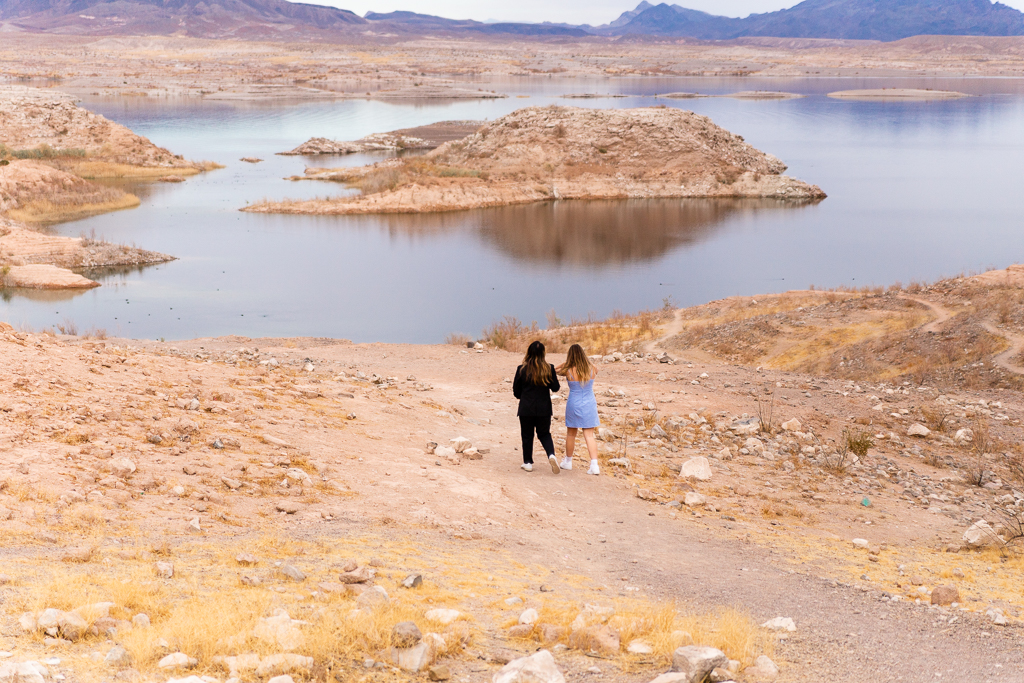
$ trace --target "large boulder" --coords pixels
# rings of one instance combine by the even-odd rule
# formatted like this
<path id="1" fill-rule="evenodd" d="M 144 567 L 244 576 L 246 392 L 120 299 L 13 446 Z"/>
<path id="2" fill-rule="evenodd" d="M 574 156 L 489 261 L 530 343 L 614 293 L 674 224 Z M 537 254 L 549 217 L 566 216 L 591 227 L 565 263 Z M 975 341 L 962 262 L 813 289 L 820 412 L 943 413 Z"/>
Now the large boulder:
<path id="1" fill-rule="evenodd" d="M 950 605 L 955 602 L 960 602 L 960 595 L 957 586 L 940 586 L 933 589 L 930 600 L 931 604 L 935 605 L 946 606 Z"/>
<path id="2" fill-rule="evenodd" d="M 547 650 L 541 650 L 530 656 L 513 660 L 492 676 L 492 683 L 565 683 L 565 678 L 556 665 L 552 654 Z"/>
<path id="3" fill-rule="evenodd" d="M 992 527 L 984 520 L 979 520 L 970 526 L 964 533 L 962 537 L 963 544 L 970 548 L 974 549 L 981 548 L 996 543 L 999 539 Z"/>
<path id="4" fill-rule="evenodd" d="M 704 646 L 687 646 L 676 649 L 673 656 L 672 672 L 678 672 L 690 676 L 686 683 L 703 683 L 714 668 L 725 667 L 728 663 L 728 657 L 720 650 Z"/>

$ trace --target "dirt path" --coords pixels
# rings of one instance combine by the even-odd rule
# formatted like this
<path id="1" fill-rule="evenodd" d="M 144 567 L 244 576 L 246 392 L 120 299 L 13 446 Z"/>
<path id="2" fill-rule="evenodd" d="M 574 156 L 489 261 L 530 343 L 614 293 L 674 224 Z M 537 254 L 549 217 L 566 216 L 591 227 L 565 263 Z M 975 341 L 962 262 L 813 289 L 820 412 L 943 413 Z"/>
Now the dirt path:
<path id="1" fill-rule="evenodd" d="M 681 333 L 683 329 L 683 324 L 682 317 L 683 309 L 677 309 L 673 314 L 673 316 L 666 326 L 662 328 L 662 335 L 657 339 L 645 343 L 642 347 L 643 353 L 649 353 L 658 350 L 663 350 L 662 344 L 672 337 Z"/>
<path id="2" fill-rule="evenodd" d="M 926 307 L 935 315 L 935 319 L 924 325 L 921 329 L 925 332 L 930 334 L 934 334 L 938 333 L 941 326 L 952 317 L 952 313 L 941 305 L 929 300 L 906 296 L 900 298 L 911 301 Z"/>
<path id="3" fill-rule="evenodd" d="M 1012 333 L 998 328 L 990 322 L 983 322 L 982 325 L 988 332 L 994 335 L 1006 338 L 1010 345 L 1008 349 L 993 357 L 992 361 L 995 365 L 1015 374 L 1024 375 L 1024 367 L 1012 363 L 1010 360 L 1020 354 L 1024 349 L 1024 336 Z"/>

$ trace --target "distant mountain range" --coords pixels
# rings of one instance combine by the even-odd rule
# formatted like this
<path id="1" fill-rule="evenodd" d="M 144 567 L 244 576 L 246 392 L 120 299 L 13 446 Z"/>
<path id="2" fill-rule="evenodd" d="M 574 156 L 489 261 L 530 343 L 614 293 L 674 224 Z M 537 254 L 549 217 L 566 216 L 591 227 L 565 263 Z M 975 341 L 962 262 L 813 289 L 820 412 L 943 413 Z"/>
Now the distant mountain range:
<path id="1" fill-rule="evenodd" d="M 891 41 L 917 35 L 1024 36 L 1024 13 L 1005 5 L 987 0 L 807 0 L 789 9 L 763 14 L 755 14 L 741 19 L 724 17 L 668 4 L 652 5 L 645 0 L 635 9 L 625 13 L 609 25 L 593 29 L 593 33 L 608 35 L 642 35 L 684 37 L 712 40 L 733 39 L 743 37 L 782 37 L 879 40 Z"/>
<path id="2" fill-rule="evenodd" d="M 640 36 L 726 40 L 747 37 L 771 37 L 855 39 L 890 41 L 919 35 L 1024 36 L 1024 13 L 990 0 L 807 0 L 786 10 L 737 18 L 724 17 L 665 3 L 654 5 L 645 0 L 609 24 L 597 27 L 546 23 L 490 23 L 468 20 L 455 20 L 412 12 L 368 13 L 364 18 L 344 9 L 276 0 L 0 0 L 0 22 L 20 30 L 99 35 L 180 35 L 217 38 L 296 38 L 305 36 L 442 35 L 508 35 L 561 38 Z"/>

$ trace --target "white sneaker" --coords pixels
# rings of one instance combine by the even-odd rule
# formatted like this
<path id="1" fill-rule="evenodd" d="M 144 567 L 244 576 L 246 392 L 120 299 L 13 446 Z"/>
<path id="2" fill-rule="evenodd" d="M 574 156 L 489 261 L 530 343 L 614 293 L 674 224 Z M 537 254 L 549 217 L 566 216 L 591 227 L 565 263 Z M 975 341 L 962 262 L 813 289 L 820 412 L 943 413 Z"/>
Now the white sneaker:
<path id="1" fill-rule="evenodd" d="M 600 471 L 598 463 L 596 460 L 592 460 L 590 465 L 587 474 L 592 475 L 599 475 Z"/>
<path id="2" fill-rule="evenodd" d="M 560 469 L 570 471 L 572 470 L 572 459 L 566 456 L 562 460 L 560 464 Z"/>
<path id="3" fill-rule="evenodd" d="M 521 468 L 527 472 L 532 472 L 533 470 L 533 465 L 530 463 L 525 463 L 521 465 Z"/>
<path id="4" fill-rule="evenodd" d="M 551 468 L 553 474 L 559 474 L 560 470 L 559 463 L 554 455 L 549 455 L 548 457 Z"/>

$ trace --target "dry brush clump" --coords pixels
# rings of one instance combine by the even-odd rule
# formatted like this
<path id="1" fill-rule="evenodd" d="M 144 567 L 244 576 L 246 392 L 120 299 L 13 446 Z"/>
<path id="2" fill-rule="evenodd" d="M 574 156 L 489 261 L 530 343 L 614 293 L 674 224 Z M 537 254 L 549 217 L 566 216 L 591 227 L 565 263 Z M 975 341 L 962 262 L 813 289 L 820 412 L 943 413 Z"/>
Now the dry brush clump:
<path id="1" fill-rule="evenodd" d="M 498 348 L 515 352 L 524 352 L 532 341 L 541 340 L 549 353 L 564 353 L 572 344 L 580 344 L 589 355 L 606 355 L 613 352 L 632 353 L 639 352 L 642 344 L 657 338 L 657 325 L 664 321 L 668 314 L 664 311 L 644 311 L 634 314 L 625 314 L 617 310 L 607 319 L 599 320 L 590 315 L 585 319 L 574 318 L 565 323 L 552 311 L 548 316 L 548 329 L 540 330 L 536 322 L 526 325 L 513 316 L 506 316 L 484 330 L 483 340 Z"/>

